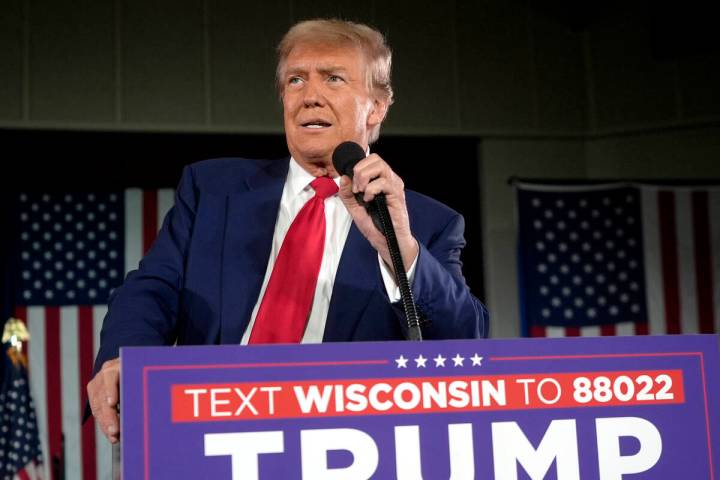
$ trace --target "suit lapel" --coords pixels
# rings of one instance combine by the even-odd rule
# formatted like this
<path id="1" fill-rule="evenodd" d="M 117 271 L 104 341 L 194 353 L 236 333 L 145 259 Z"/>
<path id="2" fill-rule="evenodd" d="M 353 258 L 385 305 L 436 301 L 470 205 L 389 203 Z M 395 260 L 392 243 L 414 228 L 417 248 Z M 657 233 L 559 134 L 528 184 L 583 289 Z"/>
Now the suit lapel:
<path id="1" fill-rule="evenodd" d="M 369 243 L 362 235 L 353 223 L 351 227 L 343 250 L 335 280 L 324 334 L 323 341 L 348 341 L 353 338 L 353 334 L 360 319 L 378 284 L 379 268 L 376 252 Z"/>
<path id="2" fill-rule="evenodd" d="M 248 324 L 261 287 L 271 249 L 274 229 L 283 188 L 289 165 L 288 160 L 271 162 L 266 169 L 259 170 L 256 174 L 246 180 L 248 190 L 228 196 L 227 214 L 223 258 L 222 290 L 221 343 L 239 343 Z"/>

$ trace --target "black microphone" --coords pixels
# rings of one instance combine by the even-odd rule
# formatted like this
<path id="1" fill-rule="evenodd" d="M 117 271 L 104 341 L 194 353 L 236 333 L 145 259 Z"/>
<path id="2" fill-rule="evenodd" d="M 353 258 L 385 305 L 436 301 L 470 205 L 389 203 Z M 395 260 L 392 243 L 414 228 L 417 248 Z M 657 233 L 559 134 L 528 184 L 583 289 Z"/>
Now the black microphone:
<path id="1" fill-rule="evenodd" d="M 333 152 L 332 160 L 335 168 L 340 174 L 350 176 L 348 177 L 353 178 L 353 168 L 358 162 L 366 157 L 365 150 L 357 143 L 351 141 L 347 141 L 338 145 Z"/>
<path id="2" fill-rule="evenodd" d="M 353 169 L 357 163 L 366 157 L 365 150 L 357 143 L 351 141 L 347 141 L 338 145 L 333 152 L 332 159 L 336 171 L 342 175 L 346 175 L 352 179 L 354 174 Z M 355 197 L 359 204 L 364 206 L 378 230 L 387 236 L 381 222 L 377 198 L 382 196 L 383 200 L 385 196 L 383 192 L 379 194 L 370 202 L 365 202 L 363 198 L 363 192 L 357 192 Z"/>
<path id="3" fill-rule="evenodd" d="M 408 327 L 408 340 L 422 341 L 422 335 L 419 322 L 419 317 L 407 277 L 406 272 L 395 233 L 387 206 L 385 193 L 378 193 L 371 202 L 363 202 L 363 192 L 355 193 L 356 200 L 366 208 L 375 225 L 383 234 L 386 238 L 391 259 L 395 273 L 397 283 L 399 287 Z M 332 158 L 333 164 L 337 172 L 352 179 L 354 166 L 360 161 L 366 157 L 365 150 L 355 142 L 348 141 L 342 143 L 335 148 Z"/>

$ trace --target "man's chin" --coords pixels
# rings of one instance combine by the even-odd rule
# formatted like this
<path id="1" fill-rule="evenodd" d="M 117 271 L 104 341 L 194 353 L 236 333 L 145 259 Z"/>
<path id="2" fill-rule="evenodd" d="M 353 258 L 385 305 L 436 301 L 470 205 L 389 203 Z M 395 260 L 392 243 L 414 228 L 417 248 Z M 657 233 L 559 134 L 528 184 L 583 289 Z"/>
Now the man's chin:
<path id="1" fill-rule="evenodd" d="M 292 155 L 295 157 L 300 157 L 314 163 L 327 161 L 328 158 L 331 159 L 334 149 L 336 145 L 331 144 L 331 142 L 323 142 L 322 144 L 310 145 L 306 145 L 301 148 L 298 148 L 296 154 Z"/>
<path id="2" fill-rule="evenodd" d="M 313 148 L 307 148 L 299 149 L 291 153 L 294 159 L 305 169 L 312 172 L 319 168 L 326 168 L 332 166 L 332 155 L 334 148 L 328 145 L 322 147 L 318 146 Z"/>

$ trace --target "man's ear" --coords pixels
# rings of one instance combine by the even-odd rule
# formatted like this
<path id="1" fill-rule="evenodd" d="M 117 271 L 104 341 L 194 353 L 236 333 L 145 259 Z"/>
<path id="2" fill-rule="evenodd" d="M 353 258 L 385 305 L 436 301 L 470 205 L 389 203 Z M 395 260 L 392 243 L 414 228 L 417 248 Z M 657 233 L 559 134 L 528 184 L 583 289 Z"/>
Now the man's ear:
<path id="1" fill-rule="evenodd" d="M 367 122 L 369 127 L 373 127 L 383 122 L 386 116 L 389 107 L 388 102 L 379 98 L 373 98 L 372 102 L 372 106 L 368 116 L 368 120 Z"/>

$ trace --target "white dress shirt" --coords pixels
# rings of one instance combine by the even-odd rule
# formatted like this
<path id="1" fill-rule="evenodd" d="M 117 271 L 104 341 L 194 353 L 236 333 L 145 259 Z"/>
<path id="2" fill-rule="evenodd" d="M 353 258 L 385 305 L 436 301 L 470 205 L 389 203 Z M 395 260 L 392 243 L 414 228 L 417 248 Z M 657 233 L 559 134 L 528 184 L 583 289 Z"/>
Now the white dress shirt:
<path id="1" fill-rule="evenodd" d="M 325 199 L 326 234 L 323 255 L 312 305 L 306 329 L 302 338 L 301 343 L 318 343 L 322 341 L 336 273 L 338 268 L 344 245 L 352 223 L 352 218 L 337 194 Z M 291 157 L 287 177 L 284 185 L 274 232 L 271 251 L 259 296 L 251 315 L 251 319 L 240 343 L 247 344 L 263 297 L 284 238 L 292 222 L 305 203 L 316 194 L 310 184 L 315 179 Z M 401 298 L 391 271 L 378 254 L 383 279 L 390 301 L 395 302 Z M 408 279 L 411 281 L 415 266 L 415 261 L 408 272 Z M 340 176 L 333 179 L 339 187 Z"/>

